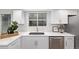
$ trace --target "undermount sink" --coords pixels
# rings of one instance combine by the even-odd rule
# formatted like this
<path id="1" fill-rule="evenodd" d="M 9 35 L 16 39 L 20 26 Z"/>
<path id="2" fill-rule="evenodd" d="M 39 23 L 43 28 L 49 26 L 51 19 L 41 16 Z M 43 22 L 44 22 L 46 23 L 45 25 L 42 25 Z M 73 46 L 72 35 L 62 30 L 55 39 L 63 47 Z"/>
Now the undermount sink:
<path id="1" fill-rule="evenodd" d="M 44 35 L 44 32 L 30 32 L 29 35 Z"/>

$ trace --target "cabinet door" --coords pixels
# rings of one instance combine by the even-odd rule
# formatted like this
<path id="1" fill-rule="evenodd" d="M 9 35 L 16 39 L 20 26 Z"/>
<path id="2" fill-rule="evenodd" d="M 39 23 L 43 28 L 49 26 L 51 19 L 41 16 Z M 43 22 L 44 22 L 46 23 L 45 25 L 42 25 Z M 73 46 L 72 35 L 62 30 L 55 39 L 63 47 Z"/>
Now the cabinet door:
<path id="1" fill-rule="evenodd" d="M 20 39 L 16 39 L 14 42 L 10 43 L 8 47 L 6 48 L 11 49 L 19 49 L 20 47 Z"/>
<path id="2" fill-rule="evenodd" d="M 20 24 L 24 24 L 24 20 L 23 11 L 21 10 L 14 10 L 13 12 L 13 16 L 12 21 L 17 21 L 19 25 Z"/>
<path id="3" fill-rule="evenodd" d="M 34 49 L 35 48 L 34 43 L 34 38 L 30 37 L 24 37 L 26 36 L 22 37 L 21 42 L 21 48 L 26 49 Z"/>
<path id="4" fill-rule="evenodd" d="M 51 12 L 51 24 L 68 24 L 67 14 L 67 10 L 55 10 Z"/>
<path id="5" fill-rule="evenodd" d="M 64 45 L 65 45 L 64 48 L 67 49 L 73 49 L 74 47 L 74 37 L 64 37 L 65 40 L 63 41 L 65 42 Z"/>
<path id="6" fill-rule="evenodd" d="M 77 10 L 68 10 L 68 15 L 77 15 Z"/>
<path id="7" fill-rule="evenodd" d="M 49 46 L 48 41 L 48 37 L 44 37 L 36 36 L 30 36 L 28 37 L 23 37 L 21 43 L 22 41 L 22 46 L 20 47 L 27 49 L 41 49 L 48 48 L 48 44 Z"/>
<path id="8" fill-rule="evenodd" d="M 36 37 L 35 40 L 34 45 L 35 43 L 35 48 L 38 49 L 48 49 L 49 47 L 49 41 L 48 37 L 42 37 L 44 36 L 40 37 Z"/>
<path id="9" fill-rule="evenodd" d="M 52 11 L 51 14 L 51 19 L 50 17 L 51 21 L 51 24 L 59 24 L 58 14 L 57 11 Z"/>

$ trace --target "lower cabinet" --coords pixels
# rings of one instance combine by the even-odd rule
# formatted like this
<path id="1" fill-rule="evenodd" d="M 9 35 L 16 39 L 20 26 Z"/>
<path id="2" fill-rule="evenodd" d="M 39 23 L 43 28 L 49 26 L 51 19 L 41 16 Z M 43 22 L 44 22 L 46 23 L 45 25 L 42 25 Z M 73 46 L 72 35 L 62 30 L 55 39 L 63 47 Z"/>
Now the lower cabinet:
<path id="1" fill-rule="evenodd" d="M 25 35 L 23 38 L 22 36 L 21 43 L 21 48 L 26 49 L 48 49 L 49 47 L 49 40 L 47 36 L 28 36 L 26 37 Z"/>
<path id="2" fill-rule="evenodd" d="M 7 46 L 8 45 L 4 46 L 0 46 L 0 49 L 19 49 L 20 47 L 20 39 L 16 39 L 16 40 L 12 42 Z"/>
<path id="3" fill-rule="evenodd" d="M 64 39 L 64 48 L 67 49 L 74 49 L 74 36 L 65 36 Z"/>
<path id="4" fill-rule="evenodd" d="M 46 36 L 23 36 L 21 39 L 21 48 L 26 49 L 74 49 L 74 36 L 54 36 L 50 37 Z"/>
<path id="5" fill-rule="evenodd" d="M 9 43 L 8 49 L 20 49 L 20 39 L 16 39 L 15 41 L 10 44 Z"/>
<path id="6" fill-rule="evenodd" d="M 53 36 L 55 37 L 51 36 L 53 37 L 48 37 L 50 38 L 49 41 L 50 45 L 49 43 L 49 48 L 52 49 L 74 49 L 74 36 L 67 36 L 61 37 Z"/>
<path id="7" fill-rule="evenodd" d="M 23 36 L 19 38 L 12 42 L 7 46 L 0 46 L 0 49 L 20 49 L 18 48 L 25 49 L 50 49 L 48 48 L 53 49 L 74 49 L 74 36 L 54 36 L 50 37 L 46 36 Z"/>

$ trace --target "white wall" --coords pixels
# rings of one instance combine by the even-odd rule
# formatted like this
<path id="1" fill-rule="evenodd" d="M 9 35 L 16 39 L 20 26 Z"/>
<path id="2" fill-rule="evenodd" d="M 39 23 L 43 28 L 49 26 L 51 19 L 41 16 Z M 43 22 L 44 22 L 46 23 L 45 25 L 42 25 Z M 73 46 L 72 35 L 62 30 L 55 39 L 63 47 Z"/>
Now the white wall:
<path id="1" fill-rule="evenodd" d="M 32 31 L 36 31 L 36 27 L 29 27 L 29 23 L 28 14 L 27 10 L 24 10 L 24 12 L 25 24 L 19 25 L 17 26 L 19 26 L 18 29 L 19 32 L 25 32 Z M 47 26 L 43 27 L 38 27 L 39 29 L 39 31 L 45 31 L 43 32 L 50 31 L 51 33 L 52 29 L 52 26 L 55 26 L 52 24 L 51 26 L 51 21 L 49 21 L 53 18 L 49 18 L 51 17 L 49 16 L 53 17 L 54 13 L 53 15 L 51 15 L 51 11 L 50 13 L 49 11 L 47 21 Z M 8 14 L 6 13 L 11 14 L 12 12 L 12 10 L 0 10 L 0 14 Z M 0 27 L 0 33 L 1 31 L 1 26 Z M 1 21 L 1 16 L 0 18 L 0 23 Z M 52 10 L 48 10 L 50 11 Z M 59 8 L 59 10 L 60 10 L 60 9 Z M 44 11 L 44 10 L 43 9 L 43 11 Z M 46 9 L 46 11 L 47 11 L 47 10 Z M 70 10 L 69 9 L 69 11 L 70 11 Z M 1 25 L 1 22 L 0 24 Z"/>
<path id="2" fill-rule="evenodd" d="M 50 13 L 52 12 L 48 12 L 47 23 L 47 25 L 45 26 L 40 26 L 38 27 L 38 31 L 43 31 L 44 32 L 53 30 L 51 29 L 50 20 Z M 29 26 L 29 22 L 28 15 L 29 12 L 25 12 L 25 18 L 26 24 L 25 22 L 26 27 L 24 28 L 26 28 L 28 33 L 28 31 L 31 32 L 37 31 L 36 28 L 36 27 Z"/>
<path id="3" fill-rule="evenodd" d="M 25 13 L 24 11 L 25 20 L 25 24 L 23 25 L 19 25 L 19 31 L 24 32 L 28 31 L 26 32 L 32 32 L 37 31 L 36 28 L 37 27 L 29 27 L 29 22 L 28 15 L 29 11 L 25 10 L 24 9 Z M 39 29 L 39 31 L 44 31 L 44 32 L 48 31 L 51 32 L 52 30 L 52 26 L 56 25 L 57 24 L 52 24 L 51 26 L 51 20 L 54 19 L 50 17 L 55 17 L 53 13 L 51 16 L 51 13 L 55 11 L 55 10 L 51 12 L 48 12 L 47 22 L 47 26 L 40 27 L 42 26 L 38 27 Z M 70 15 L 71 11 L 72 10 L 67 10 Z M 58 10 L 57 8 L 56 12 Z M 61 12 L 63 10 L 62 8 Z M 60 9 L 59 8 L 59 10 L 60 10 Z M 44 10 L 43 9 L 43 11 L 44 11 Z M 50 11 L 51 11 L 51 10 L 50 9 Z M 74 11 L 75 11 L 75 10 L 74 9 Z"/>
<path id="4" fill-rule="evenodd" d="M 19 24 L 18 27 L 18 31 L 21 32 L 26 32 L 27 30 L 27 17 L 26 19 L 27 13 L 24 13 L 23 11 L 24 19 L 24 24 Z"/>
<path id="5" fill-rule="evenodd" d="M 63 17 L 65 17 L 65 15 L 64 14 L 68 13 L 66 11 L 64 12 L 63 9 L 61 10 L 60 9 L 59 10 L 57 9 L 57 10 L 50 10 L 48 11 L 48 17 L 47 17 L 47 26 L 40 26 L 38 28 L 39 31 L 47 32 L 48 31 L 48 32 L 51 32 L 52 31 L 52 26 L 56 25 L 56 24 L 53 24 L 51 25 L 51 20 L 57 20 L 53 18 L 54 16 L 56 19 L 57 17 L 60 18 L 60 16 L 62 17 L 63 14 Z M 25 28 L 27 28 L 28 33 L 30 31 L 30 32 L 33 32 L 38 30 L 36 30 L 36 27 L 33 27 L 31 26 L 29 27 L 29 19 L 28 19 L 28 13 L 31 12 L 32 10 L 27 12 L 27 9 L 25 13 L 25 21 L 26 21 L 26 24 L 25 25 L 27 26 Z M 60 11 L 60 13 L 62 13 L 62 14 L 60 14 L 58 15 L 58 12 Z M 61 12 L 62 10 L 63 12 Z M 57 12 L 56 14 L 55 12 Z M 57 14 L 58 16 L 56 16 Z M 25 10 L 24 10 L 25 11 Z M 35 11 L 36 11 L 36 10 Z M 38 11 L 38 10 L 37 10 Z M 39 10 L 40 11 L 40 10 Z M 42 10 L 41 10 L 42 11 Z M 43 10 L 44 11 L 44 10 Z M 58 12 L 57 11 L 58 11 Z M 52 14 L 53 13 L 53 14 Z M 63 13 L 64 13 L 64 14 Z M 63 20 L 64 20 L 64 19 Z M 54 23 L 54 22 L 53 23 Z"/>

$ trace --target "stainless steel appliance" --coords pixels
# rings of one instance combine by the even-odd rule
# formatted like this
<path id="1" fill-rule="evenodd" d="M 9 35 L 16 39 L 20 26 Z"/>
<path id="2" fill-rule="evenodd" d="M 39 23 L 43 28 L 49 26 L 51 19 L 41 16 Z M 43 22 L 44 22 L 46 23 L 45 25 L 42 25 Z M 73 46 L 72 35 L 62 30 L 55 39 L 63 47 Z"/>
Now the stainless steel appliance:
<path id="1" fill-rule="evenodd" d="M 62 37 L 58 36 L 60 37 L 54 36 L 55 37 L 51 36 L 48 38 L 50 39 L 49 42 L 49 48 L 52 49 L 64 49 L 64 37 Z"/>

